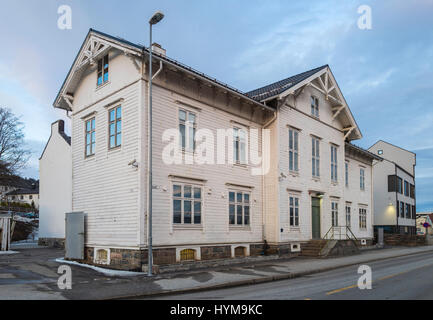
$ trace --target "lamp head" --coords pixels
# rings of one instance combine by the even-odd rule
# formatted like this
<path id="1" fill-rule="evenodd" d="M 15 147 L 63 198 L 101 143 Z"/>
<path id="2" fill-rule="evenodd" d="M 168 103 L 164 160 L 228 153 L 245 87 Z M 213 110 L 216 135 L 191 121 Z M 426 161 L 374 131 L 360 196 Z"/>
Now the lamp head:
<path id="1" fill-rule="evenodd" d="M 158 11 L 152 16 L 153 17 L 149 20 L 149 24 L 154 25 L 161 21 L 164 18 L 164 14 L 162 12 Z"/>

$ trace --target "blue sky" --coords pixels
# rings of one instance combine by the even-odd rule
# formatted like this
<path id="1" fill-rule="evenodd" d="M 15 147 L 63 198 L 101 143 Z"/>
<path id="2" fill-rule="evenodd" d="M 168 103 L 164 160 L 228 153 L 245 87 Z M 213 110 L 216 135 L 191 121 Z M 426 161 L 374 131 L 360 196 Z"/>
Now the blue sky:
<path id="1" fill-rule="evenodd" d="M 287 1 L 227 0 L 129 1 L 99 0 L 88 1 L 46 0 L 42 1 L 0 0 L 0 36 L 2 43 L 0 54 L 0 105 L 10 107 L 26 125 L 26 142 L 34 154 L 23 175 L 37 177 L 38 159 L 50 134 L 50 123 L 65 117 L 64 112 L 53 109 L 52 103 L 89 28 L 93 28 L 139 43 L 148 43 L 148 19 L 156 9 L 163 11 L 167 17 L 155 28 L 154 38 L 165 47 L 169 56 L 208 74 L 241 90 L 247 91 L 324 64 L 329 64 L 365 138 L 355 143 L 367 148 L 380 138 L 417 153 L 417 198 L 418 210 L 433 209 L 433 21 L 433 0 L 353 1 Z M 371 30 L 361 30 L 357 27 L 358 7 L 365 4 L 372 8 L 373 25 Z M 64 4 L 72 7 L 72 30 L 57 29 L 58 7 Z"/>

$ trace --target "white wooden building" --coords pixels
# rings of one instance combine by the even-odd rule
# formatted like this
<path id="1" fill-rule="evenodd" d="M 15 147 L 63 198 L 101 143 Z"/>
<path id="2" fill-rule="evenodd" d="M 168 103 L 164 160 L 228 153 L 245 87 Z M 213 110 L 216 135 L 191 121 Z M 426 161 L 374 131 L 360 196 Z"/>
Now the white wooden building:
<path id="1" fill-rule="evenodd" d="M 61 246 L 65 237 L 65 213 L 71 211 L 72 207 L 72 170 L 71 147 L 71 138 L 67 136 L 64 130 L 64 120 L 58 120 L 51 125 L 51 134 L 49 139 L 39 160 L 39 169 L 40 183 L 39 188 L 40 192 L 39 209 L 39 243 L 43 245 Z"/>
<path id="2" fill-rule="evenodd" d="M 381 158 L 349 143 L 363 137 L 328 66 L 320 67 L 245 94 L 167 57 L 161 46 L 155 46 L 153 104 L 153 235 L 155 264 L 170 264 L 185 260 L 204 260 L 262 254 L 265 240 L 273 252 L 284 254 L 299 250 L 301 243 L 325 236 L 332 227 L 349 227 L 358 239 L 372 239 L 372 185 L 371 160 Z M 147 260 L 147 161 L 148 49 L 94 30 L 90 30 L 53 105 L 70 113 L 72 124 L 72 211 L 85 212 L 85 262 L 101 264 L 101 257 L 114 268 L 140 269 Z M 218 130 L 233 129 L 236 135 L 225 137 L 227 158 L 233 157 L 236 161 L 217 164 L 167 164 L 163 153 L 169 142 L 163 140 L 167 130 L 175 129 L 180 135 L 180 153 L 184 159 L 196 154 L 197 146 L 192 137 L 203 128 L 217 136 Z M 268 154 L 270 170 L 261 174 L 252 174 L 257 166 L 252 164 L 245 149 L 256 153 L 264 159 Z M 347 206 L 351 211 L 346 220 Z M 220 154 L 215 146 L 215 158 Z M 271 139 L 265 138 L 268 131 Z"/>

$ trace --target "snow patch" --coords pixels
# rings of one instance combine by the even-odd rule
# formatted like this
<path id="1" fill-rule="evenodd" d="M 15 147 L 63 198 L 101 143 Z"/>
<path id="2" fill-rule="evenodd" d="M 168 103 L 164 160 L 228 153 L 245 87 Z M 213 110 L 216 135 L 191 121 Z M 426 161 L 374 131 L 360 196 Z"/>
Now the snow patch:
<path id="1" fill-rule="evenodd" d="M 62 264 L 69 264 L 87 268 L 92 269 L 103 274 L 107 276 L 118 276 L 122 277 L 135 276 L 141 276 L 146 275 L 146 273 L 140 272 L 125 271 L 109 269 L 94 266 L 86 264 L 78 263 L 80 262 L 66 260 L 62 258 L 56 258 L 55 261 Z"/>
<path id="2" fill-rule="evenodd" d="M 8 255 L 17 254 L 20 252 L 16 251 L 0 251 L 0 255 Z"/>

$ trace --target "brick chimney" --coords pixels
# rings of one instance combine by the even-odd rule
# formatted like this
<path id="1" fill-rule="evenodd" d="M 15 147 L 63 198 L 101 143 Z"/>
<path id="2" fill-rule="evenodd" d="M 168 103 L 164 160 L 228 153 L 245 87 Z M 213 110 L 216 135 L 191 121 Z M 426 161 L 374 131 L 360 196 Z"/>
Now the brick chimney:
<path id="1" fill-rule="evenodd" d="M 152 51 L 155 53 L 160 55 L 164 57 L 166 56 L 166 51 L 161 45 L 157 43 L 153 43 L 152 46 Z"/>

